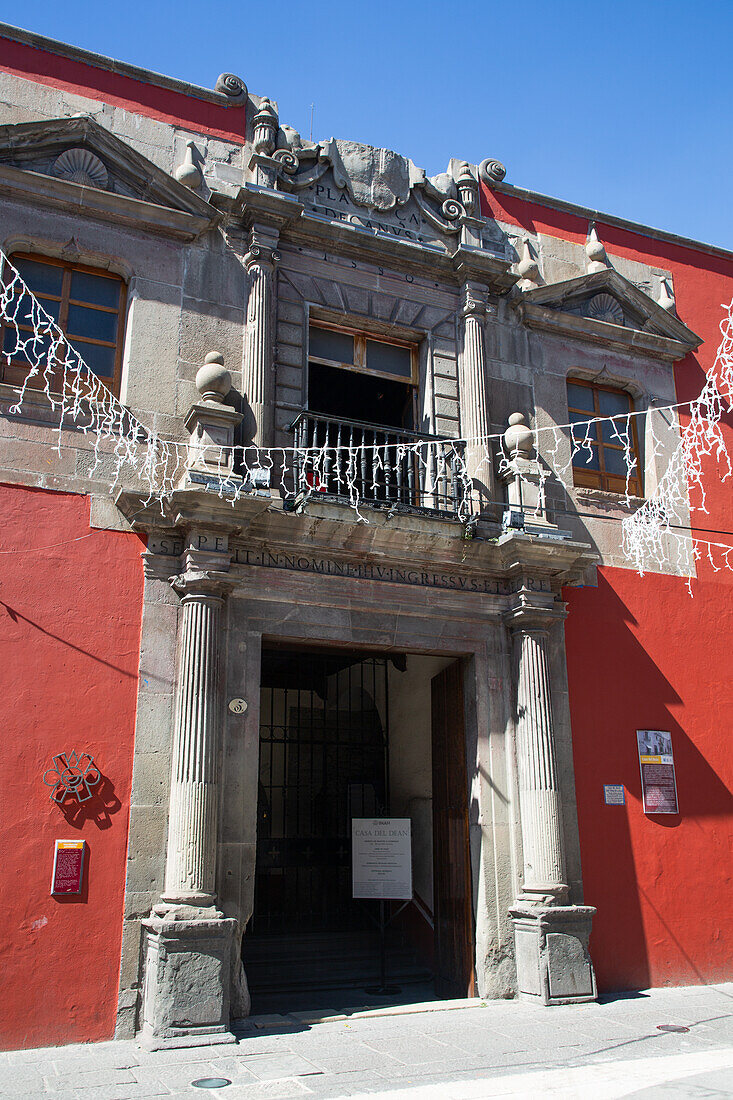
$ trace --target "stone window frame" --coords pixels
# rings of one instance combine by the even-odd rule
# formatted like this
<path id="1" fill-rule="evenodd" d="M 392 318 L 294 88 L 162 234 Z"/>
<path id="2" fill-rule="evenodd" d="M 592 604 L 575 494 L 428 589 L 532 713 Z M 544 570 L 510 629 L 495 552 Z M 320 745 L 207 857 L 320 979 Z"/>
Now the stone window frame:
<path id="1" fill-rule="evenodd" d="M 80 262 L 57 255 L 52 250 L 46 251 L 33 249 L 26 246 L 17 246 L 7 251 L 10 263 L 15 265 L 15 260 L 26 260 L 64 269 L 61 297 L 49 295 L 48 299 L 58 300 L 61 306 L 57 323 L 73 348 L 83 360 L 82 350 L 86 342 L 99 346 L 114 347 L 115 351 L 113 374 L 110 378 L 92 372 L 99 381 L 109 389 L 116 398 L 120 399 L 128 301 L 128 280 L 120 273 L 108 267 Z M 68 336 L 66 331 L 68 308 L 70 304 L 116 314 L 117 318 L 116 338 L 114 342 L 90 340 L 82 337 Z M 119 284 L 120 294 L 116 310 L 70 297 L 71 276 L 75 272 L 112 280 Z M 13 363 L 8 364 L 4 355 L 0 355 L 0 384 L 16 387 L 22 385 L 28 366 L 13 370 Z M 5 326 L 0 322 L 0 350 L 3 346 Z M 32 379 L 28 384 L 30 390 L 36 390 L 41 386 Z M 39 300 L 42 307 L 46 296 L 40 295 Z M 79 347 L 74 341 L 79 340 Z"/>

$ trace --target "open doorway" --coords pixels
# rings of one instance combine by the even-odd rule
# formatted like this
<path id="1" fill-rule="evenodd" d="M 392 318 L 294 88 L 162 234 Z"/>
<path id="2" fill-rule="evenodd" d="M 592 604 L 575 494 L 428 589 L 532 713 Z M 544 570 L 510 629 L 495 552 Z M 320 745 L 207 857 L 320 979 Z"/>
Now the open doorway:
<path id="1" fill-rule="evenodd" d="M 455 711 L 460 665 L 441 658 L 383 654 L 321 647 L 296 648 L 264 647 L 262 661 L 259 778 L 254 910 L 241 947 L 254 1013 L 353 1008 L 386 1000 L 365 994 L 380 973 L 380 941 L 376 926 L 379 902 L 353 900 L 351 886 L 351 818 L 410 818 L 414 899 L 399 912 L 400 902 L 388 905 L 387 970 L 389 983 L 398 987 L 397 1003 L 471 994 L 473 946 L 465 760 L 456 768 L 446 716 Z M 447 664 L 458 670 L 447 693 L 438 684 Z M 440 777 L 449 772 L 454 778 L 450 793 Z M 458 883 L 446 861 L 461 867 Z M 467 959 L 472 969 L 468 980 L 464 974 Z M 464 789 L 463 810 L 456 793 Z"/>

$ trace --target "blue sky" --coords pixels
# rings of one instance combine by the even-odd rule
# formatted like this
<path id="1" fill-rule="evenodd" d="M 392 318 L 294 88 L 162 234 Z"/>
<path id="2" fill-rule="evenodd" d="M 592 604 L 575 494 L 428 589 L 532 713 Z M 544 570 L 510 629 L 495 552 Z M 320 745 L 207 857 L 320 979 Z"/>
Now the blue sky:
<path id="1" fill-rule="evenodd" d="M 732 249 L 733 219 L 730 179 L 733 157 L 731 140 L 733 0 L 607 0 L 603 3 L 551 0 L 504 3 L 457 0 L 453 3 L 386 2 L 260 0 L 254 3 L 129 0 L 117 5 L 84 0 L 27 0 L 3 16 L 9 23 L 211 88 L 222 70 L 240 74 L 252 92 L 279 100 L 281 120 L 309 135 L 311 103 L 315 104 L 314 138 L 341 137 L 399 150 L 432 174 L 444 170 L 451 155 L 477 162 L 490 155 L 507 165 L 506 182 Z"/>

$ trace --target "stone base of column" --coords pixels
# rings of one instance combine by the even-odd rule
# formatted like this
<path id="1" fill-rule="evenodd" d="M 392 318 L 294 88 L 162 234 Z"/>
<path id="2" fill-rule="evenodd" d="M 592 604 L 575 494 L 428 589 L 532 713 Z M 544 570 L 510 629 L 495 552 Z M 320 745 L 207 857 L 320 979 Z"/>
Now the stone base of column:
<path id="1" fill-rule="evenodd" d="M 162 906 L 143 922 L 145 967 L 142 1028 L 138 1036 L 139 1043 L 148 1050 L 236 1042 L 230 1031 L 230 997 L 232 944 L 237 921 L 223 916 L 217 909 L 192 909 L 183 906 L 166 908 Z"/>
<path id="2" fill-rule="evenodd" d="M 586 906 L 539 906 L 518 904 L 510 910 L 514 925 L 518 991 L 522 996 L 535 999 L 545 1005 L 570 1004 L 597 1000 L 595 974 L 588 947 L 594 908 Z"/>

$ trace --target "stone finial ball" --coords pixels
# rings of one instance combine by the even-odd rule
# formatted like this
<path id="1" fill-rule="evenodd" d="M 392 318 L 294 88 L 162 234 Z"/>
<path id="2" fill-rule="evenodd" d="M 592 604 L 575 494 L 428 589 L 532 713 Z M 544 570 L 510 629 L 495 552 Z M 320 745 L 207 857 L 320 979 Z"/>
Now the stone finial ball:
<path id="1" fill-rule="evenodd" d="M 504 441 L 509 455 L 527 458 L 532 454 L 534 437 L 532 430 L 527 426 L 524 414 L 516 412 L 508 416 L 509 427 L 504 434 Z"/>
<path id="2" fill-rule="evenodd" d="M 224 358 L 222 354 L 216 351 L 208 353 L 205 357 L 204 363 L 198 371 L 196 376 L 195 383 L 204 400 L 223 402 L 232 387 L 231 373 L 224 367 Z"/>

